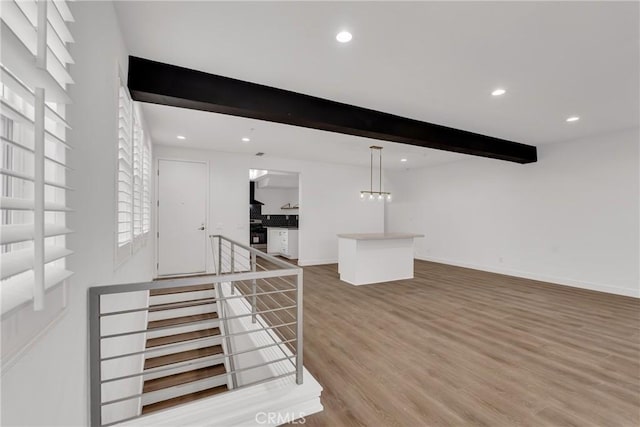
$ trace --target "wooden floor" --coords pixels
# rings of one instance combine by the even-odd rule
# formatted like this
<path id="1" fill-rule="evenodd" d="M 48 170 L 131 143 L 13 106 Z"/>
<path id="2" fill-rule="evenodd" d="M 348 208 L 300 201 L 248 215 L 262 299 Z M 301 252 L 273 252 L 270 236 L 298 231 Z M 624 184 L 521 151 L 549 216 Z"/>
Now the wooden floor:
<path id="1" fill-rule="evenodd" d="M 325 412 L 307 417 L 305 426 L 477 426 L 640 426 L 640 301 L 632 299 L 416 260 L 416 279 L 357 287 L 338 281 L 336 265 L 304 268 L 304 358 L 304 364 L 323 386 L 322 400 Z"/>

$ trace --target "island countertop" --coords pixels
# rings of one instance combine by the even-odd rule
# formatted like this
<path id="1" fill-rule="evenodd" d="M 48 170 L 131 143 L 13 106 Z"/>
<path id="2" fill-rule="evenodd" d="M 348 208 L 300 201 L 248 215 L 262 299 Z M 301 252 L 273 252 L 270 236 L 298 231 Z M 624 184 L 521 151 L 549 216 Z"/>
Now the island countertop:
<path id="1" fill-rule="evenodd" d="M 341 238 L 359 240 L 385 240 L 404 239 L 424 237 L 424 234 L 402 233 L 356 233 L 352 234 L 338 234 L 337 236 Z"/>

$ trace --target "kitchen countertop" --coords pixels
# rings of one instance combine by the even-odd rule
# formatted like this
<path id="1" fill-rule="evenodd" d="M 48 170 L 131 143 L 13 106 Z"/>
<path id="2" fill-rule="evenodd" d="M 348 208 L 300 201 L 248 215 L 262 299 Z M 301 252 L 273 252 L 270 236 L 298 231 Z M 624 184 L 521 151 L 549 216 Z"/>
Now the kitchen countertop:
<path id="1" fill-rule="evenodd" d="M 404 239 L 424 237 L 425 236 L 421 234 L 405 233 L 358 233 L 354 234 L 338 234 L 337 236 L 340 238 L 352 239 L 357 240 L 383 240 Z"/>
<path id="2" fill-rule="evenodd" d="M 280 229 L 297 230 L 298 230 L 298 227 L 292 226 L 266 226 L 266 228 Z"/>

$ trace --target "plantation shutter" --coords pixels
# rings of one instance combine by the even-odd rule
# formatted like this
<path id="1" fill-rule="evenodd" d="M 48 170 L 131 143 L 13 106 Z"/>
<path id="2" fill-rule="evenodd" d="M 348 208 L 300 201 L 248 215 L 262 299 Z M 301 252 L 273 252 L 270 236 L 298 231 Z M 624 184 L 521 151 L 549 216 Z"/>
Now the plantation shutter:
<path id="1" fill-rule="evenodd" d="M 119 92 L 118 129 L 118 170 L 117 193 L 117 241 L 118 261 L 121 261 L 130 254 L 133 240 L 133 230 L 132 226 L 133 216 L 133 188 L 134 182 L 133 159 L 133 140 L 132 135 L 133 105 L 126 87 L 120 82 Z"/>
<path id="2" fill-rule="evenodd" d="M 134 125 L 133 130 L 134 134 L 133 151 L 133 177 L 134 181 L 133 190 L 133 232 L 134 240 L 142 236 L 142 219 L 143 189 L 143 148 L 144 134 L 139 116 L 134 109 Z"/>
<path id="3" fill-rule="evenodd" d="M 66 257 L 72 253 L 67 248 L 66 234 L 72 232 L 66 227 L 67 213 L 67 151 L 71 149 L 67 143 L 66 105 L 69 101 L 66 88 L 74 82 L 68 72 L 68 65 L 74 63 L 67 46 L 74 40 L 66 24 L 74 20 L 65 1 L 3 0 L 0 9 L 1 31 L 0 137 L 2 144 L 0 171 L 1 182 L 0 195 L 1 220 L 0 229 L 0 272 L 3 313 L 33 299 L 34 310 L 43 309 L 46 289 L 64 282 L 73 273 L 66 269 Z"/>
<path id="4" fill-rule="evenodd" d="M 148 138 L 144 140 L 143 151 L 143 169 L 142 173 L 143 181 L 143 199 L 142 222 L 142 233 L 145 234 L 149 233 L 151 226 L 150 222 L 151 220 L 151 196 L 150 192 L 152 163 L 151 154 L 151 143 Z"/>

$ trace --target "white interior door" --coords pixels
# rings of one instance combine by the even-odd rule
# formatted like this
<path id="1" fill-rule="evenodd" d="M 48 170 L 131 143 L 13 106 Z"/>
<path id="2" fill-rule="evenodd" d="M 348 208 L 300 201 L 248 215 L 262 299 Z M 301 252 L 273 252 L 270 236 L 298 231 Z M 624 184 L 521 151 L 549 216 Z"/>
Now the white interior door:
<path id="1" fill-rule="evenodd" d="M 158 276 L 166 275 L 187 274 L 206 272 L 206 207 L 208 175 L 206 163 L 168 160 L 159 160 L 158 169 Z"/>

